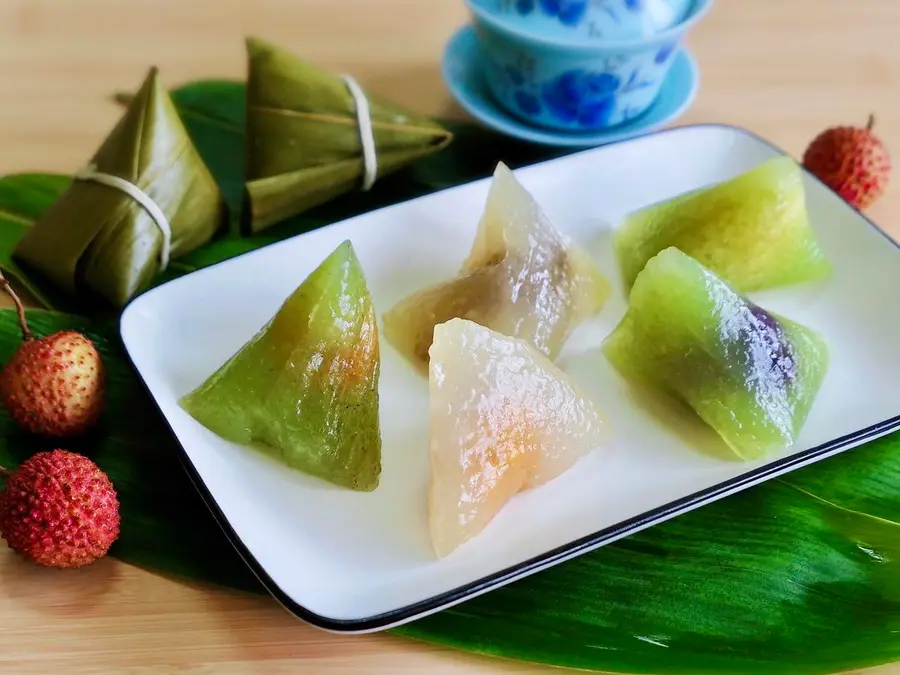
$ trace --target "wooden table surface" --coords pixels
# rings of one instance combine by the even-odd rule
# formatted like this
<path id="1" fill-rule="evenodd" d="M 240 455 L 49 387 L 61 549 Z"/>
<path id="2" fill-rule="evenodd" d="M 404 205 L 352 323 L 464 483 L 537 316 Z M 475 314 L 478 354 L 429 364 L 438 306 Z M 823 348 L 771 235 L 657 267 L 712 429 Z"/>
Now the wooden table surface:
<path id="1" fill-rule="evenodd" d="M 108 100 L 113 91 L 135 88 L 153 63 L 169 84 L 211 76 L 242 77 L 244 70 L 244 36 L 252 33 L 290 47 L 320 64 L 353 72 L 366 87 L 427 113 L 458 114 L 438 74 L 443 44 L 467 16 L 460 0 L 0 0 L 0 173 L 28 170 L 71 171 L 80 165 L 111 128 L 121 111 Z M 337 637 L 300 624 L 272 601 L 184 586 L 109 559 L 70 574 L 29 567 L 0 547 L 0 672 L 27 675 L 62 667 L 66 673 L 182 673 L 201 674 L 352 673 L 551 673 L 552 669 L 504 662 L 438 649 L 387 635 Z M 900 45 L 900 3 L 880 0 L 721 0 L 688 40 L 701 68 L 701 89 L 694 106 L 678 123 L 723 122 L 749 127 L 797 156 L 820 129 L 838 123 L 864 124 L 869 112 L 876 113 L 878 131 L 900 158 Z M 900 188 L 898 184 L 868 213 L 891 235 L 900 235 Z M 900 674 L 897 664 L 867 671 L 870 675 Z"/>

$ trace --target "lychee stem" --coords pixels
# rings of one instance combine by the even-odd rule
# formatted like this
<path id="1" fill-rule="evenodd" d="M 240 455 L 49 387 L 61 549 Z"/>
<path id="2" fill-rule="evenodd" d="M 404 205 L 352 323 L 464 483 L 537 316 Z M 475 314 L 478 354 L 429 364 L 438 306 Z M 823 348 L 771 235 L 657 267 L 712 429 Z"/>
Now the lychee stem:
<path id="1" fill-rule="evenodd" d="M 871 131 L 874 125 L 875 121 L 875 119 L 874 114 L 870 114 L 868 120 L 868 122 L 866 128 L 867 131 Z"/>
<path id="2" fill-rule="evenodd" d="M 15 305 L 19 324 L 24 341 L 33 338 L 27 323 L 24 306 L 18 296 L 12 288 L 10 283 L 0 270 L 0 286 L 10 297 Z"/>
<path id="3" fill-rule="evenodd" d="M 9 477 L 12 473 L 12 472 L 1 465 L 0 466 L 0 478 L 4 478 Z"/>

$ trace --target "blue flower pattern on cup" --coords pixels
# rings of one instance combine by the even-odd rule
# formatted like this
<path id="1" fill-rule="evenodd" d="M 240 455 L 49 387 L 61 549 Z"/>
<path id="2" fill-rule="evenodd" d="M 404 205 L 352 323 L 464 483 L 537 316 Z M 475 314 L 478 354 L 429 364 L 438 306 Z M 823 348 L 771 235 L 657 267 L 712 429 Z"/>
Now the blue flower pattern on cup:
<path id="1" fill-rule="evenodd" d="M 550 16 L 555 16 L 562 24 L 570 26 L 575 26 L 579 24 L 583 18 L 586 12 L 588 4 L 588 0 L 540 0 L 540 4 L 544 13 Z"/>
<path id="2" fill-rule="evenodd" d="M 589 0 L 515 0 L 514 6 L 516 11 L 521 15 L 530 15 L 538 5 L 543 13 L 548 16 L 557 18 L 563 25 L 576 26 L 583 20 L 587 12 Z M 611 0 L 593 0 L 595 5 L 614 20 L 619 21 L 618 13 L 612 5 L 619 4 Z M 625 8 L 632 12 L 639 12 L 643 10 L 643 0 L 623 0 Z"/>
<path id="3" fill-rule="evenodd" d="M 610 73 L 594 73 L 581 70 L 570 70 L 544 85 L 541 91 L 542 98 L 551 113 L 558 119 L 567 123 L 575 122 L 584 126 L 599 126 L 607 124 L 615 105 L 615 95 L 621 85 L 620 77 Z"/>
<path id="4" fill-rule="evenodd" d="M 529 63 L 505 65 L 502 69 L 509 86 L 511 98 L 518 110 L 527 117 L 534 118 L 544 113 L 566 125 L 592 129 L 608 125 L 613 115 L 618 112 L 625 121 L 642 112 L 629 106 L 622 96 L 653 86 L 653 82 L 641 76 L 639 66 L 623 70 L 595 72 L 583 69 L 572 69 L 546 81 L 534 81 L 529 74 Z M 627 77 L 620 73 L 627 73 Z"/>
<path id="5" fill-rule="evenodd" d="M 680 50 L 684 35 L 692 24 L 683 21 L 706 11 L 712 0 L 463 0 L 472 10 L 483 61 L 485 83 L 492 96 L 506 111 L 536 126 L 562 131 L 580 132 L 614 127 L 635 120 L 653 105 Z"/>

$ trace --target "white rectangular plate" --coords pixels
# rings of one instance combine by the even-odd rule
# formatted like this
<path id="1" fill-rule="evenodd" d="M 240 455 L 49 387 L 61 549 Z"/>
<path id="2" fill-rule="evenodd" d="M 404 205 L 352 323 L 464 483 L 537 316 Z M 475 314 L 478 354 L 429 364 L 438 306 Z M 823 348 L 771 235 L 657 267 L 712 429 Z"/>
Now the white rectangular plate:
<path id="1" fill-rule="evenodd" d="M 338 489 L 279 464 L 253 450 L 223 441 L 184 413 L 176 403 L 245 343 L 277 310 L 282 302 L 340 242 L 350 239 L 364 268 L 379 316 L 407 293 L 454 275 L 472 243 L 490 182 L 483 180 L 362 215 L 241 256 L 170 282 L 135 299 L 122 315 L 121 332 L 129 356 L 183 448 L 186 468 L 232 542 L 272 594 L 294 614 L 326 630 L 360 632 L 384 629 L 434 612 L 758 483 L 885 434 L 900 424 L 900 307 L 884 301 L 885 289 L 900 288 L 900 252 L 883 233 L 810 175 L 806 177 L 808 205 L 814 226 L 836 267 L 828 282 L 752 295 L 763 306 L 821 331 L 830 346 L 832 360 L 826 379 L 795 448 L 755 464 L 729 461 L 701 451 L 675 422 L 637 404 L 597 348 L 626 310 L 618 269 L 609 246 L 610 223 L 629 210 L 740 174 L 781 152 L 748 132 L 730 127 L 707 125 L 672 129 L 518 170 L 517 178 L 534 194 L 558 228 L 586 247 L 616 286 L 604 311 L 576 331 L 557 362 L 593 395 L 617 432 L 612 446 L 590 455 L 554 482 L 515 497 L 481 535 L 440 561 L 431 552 L 426 513 L 428 470 L 428 385 L 389 345 L 382 343 L 381 414 L 383 429 L 383 471 L 379 488 L 370 494 Z"/>

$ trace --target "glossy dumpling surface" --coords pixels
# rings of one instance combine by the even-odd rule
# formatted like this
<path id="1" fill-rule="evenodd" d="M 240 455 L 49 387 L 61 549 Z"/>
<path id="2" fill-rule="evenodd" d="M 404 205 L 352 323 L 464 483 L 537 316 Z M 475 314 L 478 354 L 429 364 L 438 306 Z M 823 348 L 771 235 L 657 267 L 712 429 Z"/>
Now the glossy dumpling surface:
<path id="1" fill-rule="evenodd" d="M 649 259 L 666 248 L 675 247 L 699 261 L 741 292 L 818 280 L 830 275 L 831 264 L 815 233 L 807 210 L 802 169 L 791 157 L 780 157 L 767 161 L 735 178 L 646 207 L 628 215 L 615 233 L 615 248 L 626 286 L 630 287 Z"/>
<path id="2" fill-rule="evenodd" d="M 200 423 L 227 440 L 242 444 L 255 444 L 289 466 L 352 490 L 369 491 L 377 488 L 381 469 L 381 438 L 379 422 L 379 392 L 380 360 L 376 318 L 366 282 L 350 242 L 343 242 L 318 266 L 282 305 L 274 317 L 256 335 L 194 391 L 181 399 L 181 406 Z"/>
<path id="3" fill-rule="evenodd" d="M 694 259 L 675 248 L 668 248 L 650 260 L 635 281 L 626 314 L 601 347 L 609 361 L 626 377 L 668 393 L 688 404 L 704 422 L 713 428 L 739 457 L 752 460 L 787 448 L 795 442 L 821 387 L 828 365 L 828 348 L 818 332 L 755 305 Z"/>
<path id="4" fill-rule="evenodd" d="M 453 318 L 465 318 L 510 336 L 526 340 L 551 359 L 555 359 L 575 327 L 600 309 L 610 294 L 610 284 L 594 263 L 580 247 L 564 238 L 554 227 L 539 205 L 502 162 L 497 166 L 473 246 L 456 277 L 415 292 L 390 309 L 384 316 L 385 337 L 424 374 L 427 368 L 434 327 Z"/>
<path id="5" fill-rule="evenodd" d="M 585 454 L 601 446 L 609 436 L 609 426 L 593 402 L 581 392 L 571 378 L 527 342 L 500 334 L 468 320 L 454 319 L 435 327 L 429 370 L 431 481 L 429 499 L 429 521 L 434 551 L 443 557 L 465 542 L 481 533 L 517 492 L 546 483 L 572 468 Z"/>

